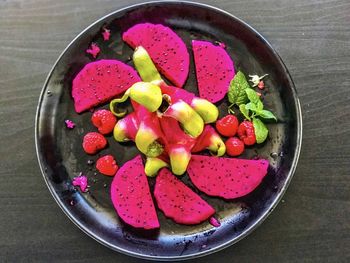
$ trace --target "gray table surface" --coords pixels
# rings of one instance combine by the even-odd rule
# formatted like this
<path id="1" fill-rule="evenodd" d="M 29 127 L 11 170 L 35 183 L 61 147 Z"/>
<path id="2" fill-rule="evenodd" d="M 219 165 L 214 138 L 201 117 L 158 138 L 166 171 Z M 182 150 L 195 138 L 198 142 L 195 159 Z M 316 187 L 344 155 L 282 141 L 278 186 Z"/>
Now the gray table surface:
<path id="1" fill-rule="evenodd" d="M 212 0 L 201 1 L 221 8 L 243 19 L 263 34 L 272 44 L 284 60 L 295 82 L 303 109 L 304 131 L 302 152 L 296 173 L 282 203 L 258 229 L 239 243 L 223 251 L 192 262 L 350 262 L 350 45 L 350 0 L 282 0 L 244 1 Z M 36 159 L 34 143 L 34 120 L 38 97 L 46 76 L 60 53 L 79 32 L 101 16 L 120 8 L 141 1 L 131 0 L 96 1 L 90 0 L 61 1 L 29 0 L 0 0 L 0 175 L 0 262 L 45 262 L 49 261 L 70 262 L 138 262 L 142 261 L 109 250 L 88 237 L 69 221 L 52 198 L 42 178 Z"/>

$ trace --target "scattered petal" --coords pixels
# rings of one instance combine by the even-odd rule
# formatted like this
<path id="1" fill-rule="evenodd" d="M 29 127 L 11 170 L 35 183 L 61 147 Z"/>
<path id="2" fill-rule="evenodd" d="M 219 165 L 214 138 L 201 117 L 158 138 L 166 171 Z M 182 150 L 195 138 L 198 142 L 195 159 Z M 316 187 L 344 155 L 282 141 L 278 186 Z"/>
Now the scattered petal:
<path id="1" fill-rule="evenodd" d="M 86 191 L 88 183 L 88 180 L 86 176 L 84 175 L 80 175 L 78 176 L 73 178 L 73 180 L 72 184 L 75 186 L 79 186 L 81 191 L 83 192 L 87 192 Z"/>
<path id="2" fill-rule="evenodd" d="M 96 43 L 92 43 L 89 49 L 86 50 L 86 54 L 87 53 L 93 56 L 93 58 L 96 58 L 99 53 L 100 53 L 100 49 Z"/>
<path id="3" fill-rule="evenodd" d="M 104 41 L 108 41 L 110 38 L 110 34 L 111 36 L 110 31 L 110 30 L 106 28 L 103 28 L 103 32 L 102 33 Z"/>
<path id="4" fill-rule="evenodd" d="M 66 119 L 68 120 L 65 120 L 66 127 L 69 129 L 74 129 L 75 125 L 76 126 L 74 122 L 70 120 Z"/>

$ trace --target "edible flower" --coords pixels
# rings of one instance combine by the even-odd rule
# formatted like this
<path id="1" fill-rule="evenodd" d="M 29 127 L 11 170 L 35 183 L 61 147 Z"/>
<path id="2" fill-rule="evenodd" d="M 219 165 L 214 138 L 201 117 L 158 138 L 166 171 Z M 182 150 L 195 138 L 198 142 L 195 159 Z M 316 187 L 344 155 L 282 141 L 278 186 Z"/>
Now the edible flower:
<path id="1" fill-rule="evenodd" d="M 249 75 L 250 79 L 248 80 L 251 81 L 253 84 L 252 88 L 253 87 L 254 87 L 258 86 L 260 81 L 265 77 L 269 75 L 267 74 L 266 74 L 262 76 L 254 75 Z"/>

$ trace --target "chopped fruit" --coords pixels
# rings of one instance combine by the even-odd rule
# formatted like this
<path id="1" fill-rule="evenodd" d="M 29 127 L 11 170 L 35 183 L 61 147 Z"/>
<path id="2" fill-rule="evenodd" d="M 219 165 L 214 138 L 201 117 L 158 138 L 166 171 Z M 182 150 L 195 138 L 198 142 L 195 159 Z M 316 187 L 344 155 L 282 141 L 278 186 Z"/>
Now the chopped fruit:
<path id="1" fill-rule="evenodd" d="M 123 117 L 126 113 L 126 111 L 118 111 L 118 104 L 125 102 L 129 98 L 135 103 L 137 103 L 145 107 L 148 111 L 153 112 L 157 111 L 161 105 L 162 101 L 162 95 L 160 87 L 154 84 L 147 82 L 137 82 L 132 85 L 124 94 L 121 98 L 114 99 L 110 103 L 110 108 L 113 113 L 114 114 L 119 117 Z"/>
<path id="2" fill-rule="evenodd" d="M 83 148 L 86 153 L 91 155 L 96 153 L 106 147 L 107 143 L 107 141 L 104 136 L 99 133 L 95 132 L 90 132 L 86 134 L 83 139 Z"/>
<path id="3" fill-rule="evenodd" d="M 135 138 L 135 142 L 138 149 L 148 157 L 156 157 L 160 155 L 164 150 L 163 146 L 159 141 L 163 134 L 160 127 L 159 119 L 156 112 L 149 112 L 146 108 L 141 105 L 137 106 L 137 117 L 139 121 L 139 126 Z"/>
<path id="4" fill-rule="evenodd" d="M 170 159 L 170 164 L 172 172 L 177 175 L 181 175 L 186 171 L 188 163 L 191 157 L 191 150 L 196 142 L 194 138 L 184 132 L 181 128 L 180 124 L 174 118 L 168 117 L 163 116 L 160 120 L 160 124 L 163 134 L 163 141 L 165 145 L 165 149 Z"/>
<path id="5" fill-rule="evenodd" d="M 139 128 L 139 121 L 137 117 L 135 112 L 131 112 L 123 118 L 118 120 L 113 130 L 113 135 L 115 140 L 119 142 L 125 142 L 130 140 L 135 141 L 135 138 Z"/>
<path id="6" fill-rule="evenodd" d="M 136 228 L 149 229 L 155 229 L 160 227 L 150 190 L 147 178 L 144 172 L 144 168 L 141 156 L 139 155 L 124 164 L 117 172 L 113 179 L 110 189 L 111 199 L 115 209 L 122 220 L 126 223 Z"/>
<path id="7" fill-rule="evenodd" d="M 105 59 L 89 63 L 83 67 L 83 68 L 76 76 L 73 81 L 72 91 L 72 95 L 76 112 L 79 113 L 91 109 L 91 108 L 105 103 L 116 97 L 124 92 L 135 83 L 139 81 L 140 79 L 136 71 L 130 66 L 118 60 L 105 60 Z"/>
<path id="8" fill-rule="evenodd" d="M 163 211 L 165 215 L 180 224 L 185 224 L 189 225 L 198 224 L 206 220 L 216 212 L 210 205 L 175 176 L 167 169 L 163 168 L 157 176 L 154 191 L 154 195 L 158 205 L 159 209 Z"/>
<path id="9" fill-rule="evenodd" d="M 245 145 L 252 145 L 256 143 L 256 138 L 253 123 L 245 120 L 239 125 L 238 130 L 238 134 L 239 138 L 243 141 Z"/>
<path id="10" fill-rule="evenodd" d="M 189 69 L 189 56 L 186 45 L 180 37 L 170 28 L 160 24 L 142 23 L 143 24 L 138 24 L 132 27 L 122 34 L 122 39 L 133 48 L 140 46 L 142 46 L 149 54 L 160 73 L 162 74 L 174 84 L 178 87 L 182 87 L 187 80 Z"/>
<path id="11" fill-rule="evenodd" d="M 226 149 L 225 145 L 223 141 L 219 135 L 212 126 L 208 125 L 206 125 L 201 135 L 198 137 L 194 146 L 192 149 L 192 152 L 198 152 L 207 149 L 211 152 L 212 155 L 221 156 L 225 154 Z"/>
<path id="12" fill-rule="evenodd" d="M 244 150 L 244 144 L 239 138 L 235 137 L 230 137 L 225 143 L 227 151 L 226 149 L 226 151 L 228 155 L 233 156 L 238 156 L 242 154 Z"/>
<path id="13" fill-rule="evenodd" d="M 247 195 L 251 192 L 261 183 L 262 179 L 266 176 L 269 165 L 268 161 L 263 159 L 257 160 L 252 160 L 233 158 L 228 158 L 208 156 L 198 155 L 192 155 L 192 157 L 189 165 L 187 171 L 190 178 L 195 187 L 208 195 L 221 197 L 225 199 L 232 199 Z"/>
<path id="14" fill-rule="evenodd" d="M 167 85 L 161 77 L 156 67 L 148 53 L 142 46 L 138 46 L 135 50 L 133 57 L 133 61 L 135 66 L 143 81 L 152 83 L 160 86 L 163 97 L 163 103 L 166 102 L 169 104 L 173 104 L 180 100 L 181 100 L 190 105 L 202 118 L 205 123 L 212 123 L 216 121 L 219 113 L 218 108 L 212 103 L 205 99 L 197 97 L 192 93 L 183 89 L 172 86 Z M 163 113 L 166 110 L 161 110 Z"/>
<path id="15" fill-rule="evenodd" d="M 159 170 L 164 167 L 168 166 L 167 162 L 159 158 L 155 157 L 148 157 L 145 164 L 145 174 L 149 177 L 153 177 L 157 175 Z"/>
<path id="16" fill-rule="evenodd" d="M 228 91 L 230 83 L 235 74 L 233 62 L 226 50 L 220 45 L 215 45 L 208 41 L 192 40 L 192 47 L 195 65 L 196 75 L 200 97 L 208 100 L 213 103 L 217 102 L 223 99 Z"/>
<path id="17" fill-rule="evenodd" d="M 92 116 L 91 120 L 94 126 L 98 128 L 98 131 L 102 134 L 108 134 L 112 132 L 116 123 L 117 119 L 116 118 L 111 111 L 102 109 L 102 110 L 95 111 Z"/>
<path id="18" fill-rule="evenodd" d="M 218 132 L 222 135 L 227 137 L 231 137 L 235 135 L 237 131 L 239 123 L 237 117 L 235 116 L 230 114 L 222 118 L 216 122 L 216 128 Z"/>
<path id="19" fill-rule="evenodd" d="M 277 120 L 273 113 L 265 109 L 261 97 L 265 84 L 263 79 L 267 76 L 250 75 L 249 81 L 241 71 L 235 72 L 234 63 L 229 53 L 236 52 L 219 41 L 192 40 L 193 64 L 191 74 L 196 77 L 199 96 L 183 88 L 189 75 L 190 57 L 185 42 L 170 28 L 160 24 L 142 23 L 134 25 L 122 33 L 122 38 L 134 51 L 133 55 L 128 56 L 126 63 L 115 59 L 101 59 L 102 44 L 111 47 L 111 33 L 108 24 L 101 25 L 94 37 L 99 44 L 89 42 L 82 52 L 85 59 L 98 60 L 80 66 L 71 73 L 74 77 L 72 82 L 71 93 L 76 113 L 90 111 L 79 118 L 78 127 L 91 116 L 91 123 L 96 127 L 95 132 L 84 132 L 82 140 L 82 146 L 86 154 L 93 155 L 86 159 L 88 168 L 95 176 L 99 173 L 111 177 L 110 196 L 113 205 L 120 219 L 117 223 L 124 228 L 123 222 L 129 226 L 143 230 L 154 230 L 151 235 L 158 234 L 159 222 L 157 208 L 176 223 L 190 225 L 202 223 L 204 228 L 220 227 L 221 221 L 215 215 L 215 209 L 197 194 L 201 191 L 211 197 L 219 197 L 228 201 L 248 195 L 261 183 L 268 172 L 269 160 L 233 158 L 241 155 L 248 146 L 263 143 L 268 136 L 268 127 L 262 122 L 269 119 Z M 113 136 L 116 141 L 122 143 L 130 141 L 122 151 L 122 145 L 117 146 L 115 156 L 119 153 L 118 165 L 113 155 L 105 153 L 108 143 L 106 135 Z M 82 192 L 88 191 L 88 178 L 81 174 L 72 179 L 70 187 L 80 188 Z M 127 151 L 126 155 L 133 156 L 136 150 L 142 153 L 121 165 L 123 152 Z M 213 104 L 221 101 L 228 106 L 228 115 L 218 118 L 223 106 Z M 67 129 L 74 129 L 75 123 L 68 118 L 65 123 Z M 185 185 L 189 180 L 176 177 L 186 173 L 191 181 L 190 186 Z M 122 55 L 124 49 L 121 45 L 116 55 Z M 81 129 L 67 133 L 71 135 L 82 132 Z M 69 205 L 75 205 L 76 200 L 68 199 Z M 129 143 L 135 143 L 136 147 L 131 150 Z M 210 151 L 201 155 L 194 154 L 203 151 Z M 235 116 L 234 108 L 241 112 Z M 227 94 L 228 101 L 222 101 Z M 102 56 L 109 56 L 104 51 Z M 102 186 L 107 189 L 107 182 Z M 147 176 L 156 178 L 148 180 Z M 52 91 L 47 91 L 49 97 Z"/>
<path id="20" fill-rule="evenodd" d="M 204 127 L 204 122 L 201 116 L 189 105 L 185 102 L 181 100 L 180 100 L 168 107 L 168 109 L 164 112 L 163 116 L 167 117 L 171 117 L 175 119 L 181 123 L 182 127 L 186 133 L 195 138 L 199 136 L 203 131 Z"/>
<path id="21" fill-rule="evenodd" d="M 118 167 L 114 158 L 112 155 L 106 155 L 99 158 L 96 163 L 96 167 L 99 172 L 105 175 L 112 176 L 114 176 L 116 173 L 118 169 Z"/>

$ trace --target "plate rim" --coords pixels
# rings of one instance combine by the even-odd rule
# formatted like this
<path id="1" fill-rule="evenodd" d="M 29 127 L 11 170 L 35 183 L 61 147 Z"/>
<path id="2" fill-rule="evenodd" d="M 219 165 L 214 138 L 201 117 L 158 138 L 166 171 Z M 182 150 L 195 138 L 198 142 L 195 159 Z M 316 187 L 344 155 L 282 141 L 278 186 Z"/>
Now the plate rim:
<path id="1" fill-rule="evenodd" d="M 94 240 L 113 251 L 122 253 L 126 255 L 149 260 L 155 260 L 174 261 L 191 259 L 205 256 L 222 250 L 238 242 L 250 234 L 261 225 L 277 206 L 284 195 L 295 173 L 300 155 L 302 143 L 302 130 L 303 124 L 301 107 L 296 88 L 288 69 L 280 56 L 268 40 L 255 29 L 243 20 L 228 12 L 217 7 L 208 4 L 183 0 L 179 1 L 175 0 L 158 1 L 148 1 L 127 6 L 120 8 L 105 15 L 91 23 L 80 32 L 77 36 L 73 38 L 61 53 L 54 63 L 47 76 L 40 93 L 35 118 L 35 148 L 38 162 L 42 176 L 51 194 L 58 205 L 64 213 L 77 227 Z M 290 85 L 292 93 L 296 106 L 296 140 L 297 142 L 292 163 L 284 184 L 277 196 L 261 216 L 257 218 L 256 222 L 246 229 L 234 239 L 230 240 L 210 249 L 188 255 L 166 256 L 156 256 L 139 253 L 125 249 L 112 245 L 107 241 L 102 238 L 95 235 L 88 228 L 83 226 L 76 217 L 74 217 L 64 205 L 47 178 L 45 169 L 42 164 L 39 152 L 39 127 L 40 111 L 45 93 L 52 74 L 60 60 L 75 42 L 80 37 L 97 24 L 106 19 L 115 15 L 120 12 L 132 10 L 138 7 L 150 5 L 166 5 L 169 4 L 183 4 L 201 7 L 223 14 L 244 25 L 260 39 L 276 57 L 286 73 L 287 79 Z"/>

